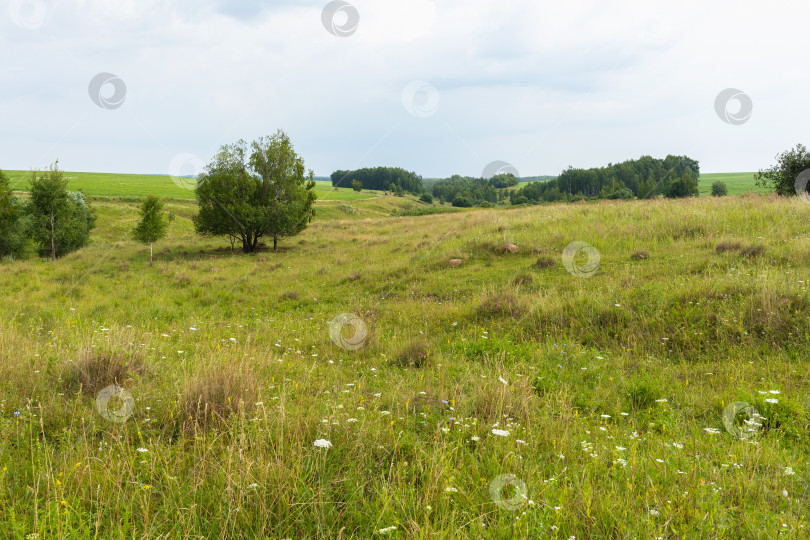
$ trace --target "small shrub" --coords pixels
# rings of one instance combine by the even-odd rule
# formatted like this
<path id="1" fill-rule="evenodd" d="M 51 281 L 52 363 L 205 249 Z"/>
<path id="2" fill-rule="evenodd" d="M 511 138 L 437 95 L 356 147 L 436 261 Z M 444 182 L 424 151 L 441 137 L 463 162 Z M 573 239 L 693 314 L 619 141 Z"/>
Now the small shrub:
<path id="1" fill-rule="evenodd" d="M 338 209 L 347 214 L 348 214 L 352 215 L 357 213 L 357 210 L 353 207 L 349 205 L 344 204 L 340 204 L 339 206 L 338 204 Z"/>
<path id="2" fill-rule="evenodd" d="M 298 293 L 295 291 L 290 291 L 283 293 L 280 297 L 281 302 L 282 301 L 289 300 L 297 300 L 298 298 Z"/>
<path id="3" fill-rule="evenodd" d="M 740 250 L 740 254 L 745 257 L 750 258 L 754 258 L 759 256 L 763 254 L 765 249 L 763 246 L 749 246 Z"/>
<path id="4" fill-rule="evenodd" d="M 637 261 L 641 260 L 645 260 L 649 258 L 649 254 L 648 252 L 643 250 L 640 250 L 635 252 L 631 255 L 631 259 Z"/>
<path id="5" fill-rule="evenodd" d="M 713 183 L 711 187 L 711 195 L 719 197 L 721 196 L 725 196 L 728 194 L 728 190 L 726 184 L 718 181 Z"/>
<path id="6" fill-rule="evenodd" d="M 430 193 L 425 193 L 421 195 L 419 199 L 420 201 L 428 204 L 432 204 L 433 202 L 433 197 Z"/>
<path id="7" fill-rule="evenodd" d="M 496 292 L 488 295 L 481 301 L 477 309 L 478 315 L 482 317 L 503 316 L 519 317 L 525 313 L 525 309 L 523 304 L 518 297 L 513 294 L 504 292 Z"/>
<path id="8" fill-rule="evenodd" d="M 181 408 L 184 428 L 188 431 L 221 423 L 240 410 L 250 408 L 255 401 L 257 385 L 252 374 L 244 372 L 232 366 L 223 366 L 198 376 L 190 382 L 182 399 Z"/>
<path id="9" fill-rule="evenodd" d="M 429 356 L 429 350 L 426 342 L 423 338 L 419 338 L 410 341 L 399 350 L 393 360 L 392 364 L 399 367 L 413 367 L 420 368 L 424 366 L 428 360 Z"/>
<path id="10" fill-rule="evenodd" d="M 539 269 L 544 269 L 554 267 L 556 264 L 555 260 L 549 257 L 545 256 L 541 256 L 536 260 L 535 266 Z"/>
<path id="11" fill-rule="evenodd" d="M 516 286 L 526 285 L 530 285 L 534 283 L 534 278 L 530 274 L 522 273 L 515 277 L 512 283 Z"/>
<path id="12" fill-rule="evenodd" d="M 134 376 L 143 373 L 143 366 L 142 359 L 137 356 L 127 356 L 122 353 L 102 352 L 87 349 L 79 352 L 77 360 L 69 365 L 62 377 L 64 387 L 71 392 L 84 392 L 94 395 L 104 388 L 114 384 L 122 387 Z"/>
<path id="13" fill-rule="evenodd" d="M 737 242 L 721 242 L 716 246 L 715 251 L 718 253 L 723 253 L 733 251 L 737 251 L 741 249 L 741 244 Z"/>

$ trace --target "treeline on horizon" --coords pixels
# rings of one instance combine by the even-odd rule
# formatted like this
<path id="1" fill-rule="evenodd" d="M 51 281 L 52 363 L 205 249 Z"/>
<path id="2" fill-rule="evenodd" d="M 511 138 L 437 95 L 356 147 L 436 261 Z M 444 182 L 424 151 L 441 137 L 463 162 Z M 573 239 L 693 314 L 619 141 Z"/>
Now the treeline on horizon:
<path id="1" fill-rule="evenodd" d="M 457 175 L 444 179 L 424 181 L 420 175 L 400 168 L 388 167 L 365 168 L 353 171 L 341 170 L 330 175 L 334 187 L 350 187 L 354 181 L 359 182 L 363 189 L 389 191 L 399 195 L 406 193 L 436 198 L 442 203 L 448 202 L 460 207 L 495 204 L 509 200 L 509 204 L 517 204 L 594 199 L 645 199 L 663 195 L 667 197 L 684 197 L 697 195 L 700 170 L 698 161 L 685 156 L 668 155 L 665 159 L 656 159 L 650 156 L 597 168 L 581 169 L 569 167 L 557 177 L 527 183 L 513 190 L 505 189 L 518 186 L 520 179 L 509 173 L 497 175 L 489 179 Z"/>

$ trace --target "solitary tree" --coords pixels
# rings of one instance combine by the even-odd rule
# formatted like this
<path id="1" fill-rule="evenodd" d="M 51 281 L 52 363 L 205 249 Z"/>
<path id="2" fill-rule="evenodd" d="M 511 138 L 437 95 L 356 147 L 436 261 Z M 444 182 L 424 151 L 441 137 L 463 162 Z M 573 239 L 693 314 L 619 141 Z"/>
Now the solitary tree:
<path id="1" fill-rule="evenodd" d="M 19 200 L 14 194 L 10 186 L 8 178 L 0 170 L 0 257 L 15 257 L 21 254 L 25 245 L 22 215 L 23 207 Z"/>
<path id="2" fill-rule="evenodd" d="M 810 152 L 803 144 L 798 144 L 795 148 L 787 151 L 777 156 L 778 163 L 767 170 L 761 170 L 755 175 L 756 185 L 772 189 L 777 193 L 784 196 L 797 195 L 797 181 L 800 174 L 810 168 Z M 810 186 L 798 186 L 807 190 Z"/>
<path id="3" fill-rule="evenodd" d="M 45 172 L 33 171 L 31 178 L 30 201 L 27 208 L 31 221 L 31 235 L 38 246 L 40 255 L 49 255 L 52 261 L 61 256 L 85 246 L 89 242 L 90 230 L 94 227 L 95 216 L 81 192 L 69 192 L 62 172 L 56 162 Z"/>
<path id="4" fill-rule="evenodd" d="M 260 138 L 249 145 L 243 141 L 224 146 L 200 177 L 196 191 L 200 211 L 194 218 L 195 229 L 202 235 L 235 237 L 241 239 L 244 253 L 256 252 L 261 238 L 272 237 L 275 251 L 279 239 L 300 233 L 311 220 L 314 212 L 313 206 L 316 196 L 313 190 L 315 186 L 313 171 L 306 174 L 303 159 L 295 152 L 288 136 L 280 129 L 274 136 Z"/>
<path id="5" fill-rule="evenodd" d="M 351 186 L 353 190 L 357 192 L 361 192 L 363 187 L 361 182 L 355 179 L 351 181 Z"/>
<path id="6" fill-rule="evenodd" d="M 164 210 L 164 204 L 157 196 L 149 195 L 142 203 L 140 211 L 140 220 L 132 231 L 132 235 L 133 239 L 144 244 L 149 244 L 150 248 L 150 266 L 153 262 L 153 251 L 152 244 L 166 236 L 168 225 L 168 220 Z"/>

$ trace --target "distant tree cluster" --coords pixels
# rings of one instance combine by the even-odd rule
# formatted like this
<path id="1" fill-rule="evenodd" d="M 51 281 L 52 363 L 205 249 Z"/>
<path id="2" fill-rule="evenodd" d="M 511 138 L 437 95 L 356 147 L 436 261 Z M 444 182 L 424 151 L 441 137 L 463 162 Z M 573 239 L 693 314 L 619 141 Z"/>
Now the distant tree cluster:
<path id="1" fill-rule="evenodd" d="M 359 182 L 363 189 L 398 192 L 406 192 L 414 194 L 421 194 L 424 190 L 421 177 L 415 173 L 407 171 L 401 168 L 387 167 L 377 167 L 375 168 L 366 168 L 352 171 L 340 170 L 334 172 L 330 177 L 333 187 L 351 187 L 353 181 Z"/>
<path id="2" fill-rule="evenodd" d="M 630 160 L 617 164 L 610 164 L 606 167 L 586 169 L 569 168 L 555 179 L 544 182 L 532 182 L 510 193 L 510 198 L 513 204 L 520 204 L 524 197 L 529 203 L 594 199 L 631 199 L 637 197 L 641 199 L 652 198 L 660 194 L 669 197 L 683 197 L 698 195 L 699 162 L 685 156 L 668 156 L 664 159 L 655 159 L 649 156 L 643 156 L 637 160 Z"/>
<path id="3" fill-rule="evenodd" d="M 449 202 L 458 207 L 464 207 L 479 206 L 483 203 L 495 204 L 506 197 L 502 189 L 518 185 L 518 179 L 511 173 L 497 175 L 490 179 L 479 178 L 456 175 L 449 178 L 435 181 L 432 185 L 432 196 L 443 202 Z"/>

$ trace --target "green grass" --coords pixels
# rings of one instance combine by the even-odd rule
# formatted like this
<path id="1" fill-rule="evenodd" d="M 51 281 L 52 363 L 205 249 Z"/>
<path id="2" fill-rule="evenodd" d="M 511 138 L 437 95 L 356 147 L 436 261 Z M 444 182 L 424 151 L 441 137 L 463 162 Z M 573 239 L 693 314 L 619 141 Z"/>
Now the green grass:
<path id="1" fill-rule="evenodd" d="M 233 254 L 224 240 L 197 238 L 191 223 L 193 201 L 171 200 L 170 237 L 155 245 L 156 263 L 149 266 L 148 249 L 127 239 L 138 215 L 136 202 L 95 201 L 99 221 L 90 246 L 53 263 L 37 260 L 0 263 L 0 442 L 0 530 L 9 538 L 205 538 L 807 538 L 810 493 L 810 370 L 810 294 L 810 206 L 800 200 L 739 197 L 638 201 L 477 210 L 417 217 L 388 217 L 419 203 L 399 197 L 322 204 L 317 219 L 299 236 L 283 240 L 279 253 Z M 723 409 L 737 400 L 753 404 L 765 418 L 754 439 L 740 440 L 723 429 Z M 131 418 L 120 424 L 100 415 L 95 399 L 112 383 L 122 386 L 135 399 Z M 595 276 L 580 278 L 565 270 L 561 253 L 573 241 L 589 242 L 601 256 Z M 329 322 L 344 313 L 356 315 L 369 330 L 357 351 L 338 348 Z M 497 505 L 489 487 L 509 473 L 525 483 L 527 500 L 516 500 L 516 511 Z M 329 450 L 313 446 L 319 438 L 332 442 Z"/>
<path id="2" fill-rule="evenodd" d="M 69 188 L 73 190 L 81 189 L 89 196 L 124 197 L 141 197 L 151 194 L 168 198 L 193 199 L 195 178 L 179 178 L 176 183 L 171 176 L 153 175 L 65 172 L 65 176 L 69 181 Z M 368 199 L 378 196 L 378 192 L 365 190 L 358 193 L 349 188 L 333 189 L 330 182 L 317 181 L 315 189 L 319 200 L 337 200 L 346 201 Z M 29 187 L 30 171 L 5 171 L 14 190 L 27 191 Z"/>
<path id="3" fill-rule="evenodd" d="M 701 196 L 711 196 L 711 184 L 718 181 L 725 183 L 728 189 L 728 195 L 738 195 L 750 192 L 759 193 L 767 193 L 772 192 L 772 190 L 755 185 L 754 172 L 749 173 L 723 173 L 701 174 L 700 177 L 699 187 Z"/>

